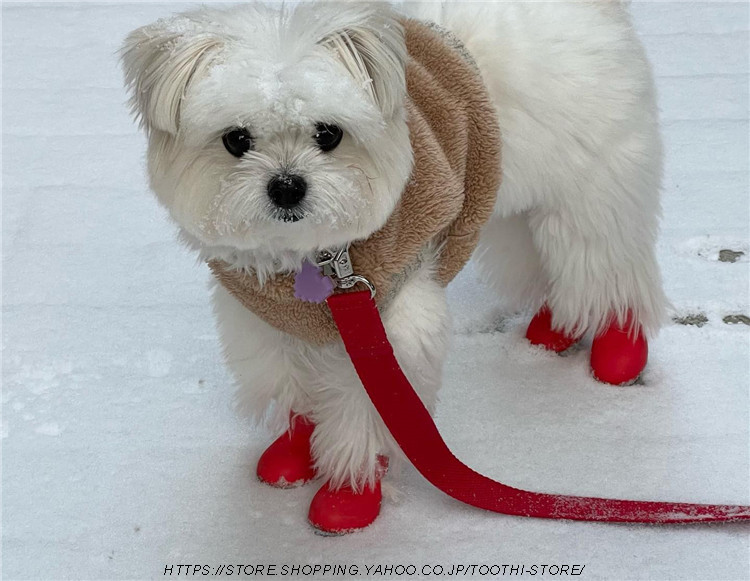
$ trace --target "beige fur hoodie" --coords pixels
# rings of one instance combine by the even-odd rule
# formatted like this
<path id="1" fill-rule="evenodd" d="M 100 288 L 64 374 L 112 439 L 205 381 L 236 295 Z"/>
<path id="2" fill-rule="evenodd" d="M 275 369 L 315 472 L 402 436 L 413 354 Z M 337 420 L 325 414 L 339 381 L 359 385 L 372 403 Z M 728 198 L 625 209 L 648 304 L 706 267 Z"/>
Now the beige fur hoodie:
<path id="1" fill-rule="evenodd" d="M 476 66 L 460 44 L 452 37 L 433 26 L 413 20 L 404 20 L 408 58 L 406 71 L 408 124 L 414 157 L 413 172 L 399 203 L 385 225 L 366 240 L 352 242 L 350 253 L 355 273 L 364 276 L 373 283 L 377 291 L 376 300 L 380 309 L 386 308 L 398 287 L 419 262 L 423 250 L 429 246 L 438 248 L 437 279 L 446 286 L 465 265 L 477 244 L 480 228 L 491 215 L 500 181 L 500 134 L 495 112 Z M 221 284 L 247 308 L 274 327 L 315 344 L 322 344 L 338 339 L 338 333 L 327 306 L 303 301 L 294 297 L 294 274 L 278 275 L 261 286 L 256 277 L 213 260 L 209 265 Z"/>

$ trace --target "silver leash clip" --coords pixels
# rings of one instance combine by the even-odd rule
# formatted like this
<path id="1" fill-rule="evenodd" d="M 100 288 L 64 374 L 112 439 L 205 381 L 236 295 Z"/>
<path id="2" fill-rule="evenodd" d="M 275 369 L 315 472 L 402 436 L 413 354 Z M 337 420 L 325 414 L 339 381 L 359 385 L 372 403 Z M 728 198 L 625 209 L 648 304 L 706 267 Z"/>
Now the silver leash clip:
<path id="1" fill-rule="evenodd" d="M 375 297 L 376 291 L 374 285 L 366 278 L 360 275 L 355 274 L 349 253 L 349 244 L 336 251 L 324 250 L 318 253 L 316 260 L 317 266 L 322 269 L 322 274 L 331 278 L 338 288 L 348 289 L 353 287 L 358 283 L 362 283 L 370 289 L 371 299 Z"/>

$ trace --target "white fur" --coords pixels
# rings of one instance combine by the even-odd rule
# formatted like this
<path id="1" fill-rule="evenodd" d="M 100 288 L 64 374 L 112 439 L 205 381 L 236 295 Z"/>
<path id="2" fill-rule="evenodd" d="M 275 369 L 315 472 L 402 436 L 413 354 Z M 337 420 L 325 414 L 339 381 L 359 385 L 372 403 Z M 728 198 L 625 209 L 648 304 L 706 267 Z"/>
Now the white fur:
<path id="1" fill-rule="evenodd" d="M 288 335 L 270 326 L 242 306 L 220 285 L 215 284 L 213 291 L 214 309 L 227 363 L 242 387 L 238 392 L 239 405 L 257 416 L 270 409 L 274 412 L 270 424 L 279 431 L 286 429 L 289 410 L 307 415 L 315 421 L 313 448 L 319 473 L 337 485 L 348 483 L 356 487 L 372 481 L 375 474 L 377 453 L 384 453 L 395 459 L 400 453 L 368 398 L 341 343 L 318 347 Z M 434 280 L 432 264 L 423 265 L 401 290 L 384 316 L 384 324 L 398 361 L 407 377 L 430 411 L 434 410 L 441 381 L 442 363 L 446 355 L 449 323 L 444 291 Z"/>
<path id="2" fill-rule="evenodd" d="M 166 19 L 132 32 L 124 44 L 123 61 L 133 105 L 149 133 L 149 172 L 152 189 L 182 230 L 184 237 L 207 256 L 223 257 L 228 247 L 275 259 L 292 255 L 297 266 L 308 253 L 367 237 L 382 226 L 390 215 L 410 174 L 412 161 L 403 103 L 405 50 L 400 25 L 390 11 L 364 6 L 303 6 L 291 11 L 252 4 L 223 10 L 207 8 Z M 305 219 L 291 224 L 279 221 L 265 190 L 270 177 L 281 170 L 299 174 L 308 181 L 308 193 L 302 205 Z M 376 90 L 360 86 L 338 49 L 343 34 L 354 48 L 369 49 L 365 61 Z M 239 160 L 227 154 L 220 139 L 225 130 L 236 126 L 249 128 L 257 147 Z M 311 139 L 317 122 L 336 123 L 345 130 L 344 140 L 334 152 L 322 154 Z M 370 50 L 373 34 L 380 38 L 379 51 Z"/>
<path id="3" fill-rule="evenodd" d="M 149 169 L 153 190 L 181 228 L 182 239 L 205 259 L 220 258 L 265 279 L 277 273 L 294 271 L 315 252 L 369 236 L 383 225 L 395 206 L 411 172 L 412 156 L 403 106 L 405 47 L 397 18 L 387 7 L 337 4 L 276 9 L 257 4 L 187 13 L 133 32 L 125 43 L 123 59 L 134 107 L 149 135 Z M 512 305 L 536 308 L 546 301 L 553 310 L 555 324 L 571 332 L 599 331 L 612 313 L 622 317 L 629 308 L 649 334 L 659 329 L 666 305 L 653 252 L 658 227 L 661 150 L 652 77 L 644 54 L 621 3 L 605 0 L 551 3 L 513 2 L 410 5 L 406 8 L 455 31 L 478 63 L 497 108 L 503 137 L 503 181 L 493 219 L 483 232 L 478 258 L 491 280 Z M 377 453 L 397 455 L 398 450 L 369 401 L 340 343 L 318 348 L 268 326 L 216 284 L 212 295 L 226 360 L 239 383 L 239 402 L 262 417 L 273 401 L 277 428 L 283 429 L 290 409 L 314 418 L 313 447 L 319 473 L 337 484 L 364 485 L 375 477 Z M 430 410 L 434 409 L 449 332 L 444 294 L 432 274 L 434 260 L 429 260 L 401 289 L 383 318 L 402 368 Z M 310 185 L 300 222 L 278 221 L 266 197 L 265 184 L 281 168 L 303 175 Z M 239 160 L 226 153 L 220 140 L 224 129 L 236 126 L 249 127 L 257 147 Z M 316 122 L 337 123 L 346 131 L 341 146 L 326 155 L 316 150 L 311 137 Z"/>
<path id="4" fill-rule="evenodd" d="M 477 62 L 496 104 L 503 138 L 503 178 L 494 218 L 484 231 L 478 255 L 485 272 L 512 306 L 537 308 L 546 300 L 554 314 L 554 325 L 574 334 L 602 330 L 612 312 L 622 320 L 628 308 L 651 336 L 662 324 L 667 304 L 654 251 L 660 213 L 659 192 L 662 168 L 662 155 L 655 93 L 650 68 L 625 8 L 617 2 L 591 1 L 546 3 L 501 2 L 422 7 L 459 36 Z"/>

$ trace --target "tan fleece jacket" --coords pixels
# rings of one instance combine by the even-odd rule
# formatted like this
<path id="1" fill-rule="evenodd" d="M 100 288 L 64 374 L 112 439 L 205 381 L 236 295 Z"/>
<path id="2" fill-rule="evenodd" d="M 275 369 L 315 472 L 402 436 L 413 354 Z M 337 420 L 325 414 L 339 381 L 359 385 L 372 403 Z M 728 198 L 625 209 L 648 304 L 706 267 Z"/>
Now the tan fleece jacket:
<path id="1" fill-rule="evenodd" d="M 365 240 L 352 243 L 350 253 L 355 272 L 371 281 L 377 290 L 376 301 L 381 309 L 386 308 L 396 289 L 419 261 L 421 252 L 431 243 L 440 248 L 437 276 L 440 283 L 446 286 L 465 265 L 477 244 L 480 228 L 491 215 L 500 181 L 500 134 L 495 112 L 476 66 L 458 42 L 435 27 L 413 20 L 404 20 L 409 59 L 406 70 L 408 123 L 414 156 L 413 173 L 399 203 L 384 227 Z M 260 286 L 256 277 L 231 268 L 219 261 L 211 261 L 209 266 L 221 284 L 246 307 L 274 327 L 315 344 L 322 344 L 338 339 L 338 332 L 326 305 L 305 302 L 294 297 L 294 274 L 280 275 Z"/>

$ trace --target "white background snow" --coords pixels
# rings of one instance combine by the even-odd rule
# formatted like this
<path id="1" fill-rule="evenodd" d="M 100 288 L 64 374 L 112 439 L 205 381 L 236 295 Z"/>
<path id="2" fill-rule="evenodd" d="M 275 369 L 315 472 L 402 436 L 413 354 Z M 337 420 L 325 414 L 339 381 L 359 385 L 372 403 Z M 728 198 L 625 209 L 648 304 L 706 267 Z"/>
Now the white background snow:
<path id="1" fill-rule="evenodd" d="M 178 246 L 165 215 L 148 192 L 143 167 L 145 144 L 128 115 L 115 52 L 127 31 L 174 11 L 177 4 L 111 3 L 92 4 L 3 4 L 3 213 L 2 568 L 6 579 L 161 579 L 167 564 L 417 564 L 585 564 L 582 579 L 749 579 L 749 525 L 648 527 L 528 520 L 480 512 L 445 497 L 408 468 L 393 477 L 402 495 L 384 505 L 381 518 L 365 532 L 335 539 L 316 536 L 306 524 L 307 505 L 317 485 L 285 492 L 265 487 L 254 478 L 254 463 L 272 435 L 251 426 L 232 409 L 232 383 L 221 362 L 208 301 L 208 271 Z M 643 384 L 621 389 L 598 384 L 588 375 L 585 349 L 563 358 L 531 349 L 522 338 L 526 318 L 501 312 L 470 266 L 449 290 L 456 330 L 437 419 L 448 445 L 469 465 L 510 485 L 543 491 L 625 498 L 749 504 L 750 326 L 723 322 L 724 316 L 748 313 L 748 4 L 686 2 L 633 4 L 632 10 L 658 77 L 668 155 L 660 255 L 667 290 L 679 316 L 704 314 L 709 322 L 702 327 L 670 324 L 653 344 Z M 721 248 L 747 253 L 736 264 L 717 261 Z"/>

